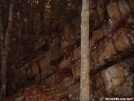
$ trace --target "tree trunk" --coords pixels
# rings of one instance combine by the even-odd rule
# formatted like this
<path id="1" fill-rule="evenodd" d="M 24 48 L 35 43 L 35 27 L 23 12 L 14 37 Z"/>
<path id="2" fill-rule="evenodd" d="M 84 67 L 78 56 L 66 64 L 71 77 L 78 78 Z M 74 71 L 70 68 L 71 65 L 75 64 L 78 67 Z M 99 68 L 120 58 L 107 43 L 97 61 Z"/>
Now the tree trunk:
<path id="1" fill-rule="evenodd" d="M 89 89 L 90 82 L 89 73 L 90 75 L 89 70 L 89 66 L 90 68 L 89 63 L 90 60 L 89 55 L 89 0 L 83 0 L 82 2 L 82 6 L 81 21 L 81 69 L 80 84 L 80 101 L 90 101 L 90 96 L 89 98 L 90 94 Z"/>
<path id="2" fill-rule="evenodd" d="M 44 9 L 45 1 L 47 0 L 41 0 L 39 1 L 40 5 L 40 9 L 39 7 L 40 13 L 40 30 L 39 34 L 42 35 L 44 34 L 45 30 L 45 25 L 44 12 L 45 12 Z"/>
<path id="3" fill-rule="evenodd" d="M 10 8 L 9 15 L 8 27 L 6 32 L 5 39 L 4 41 L 4 37 L 3 28 L 1 21 L 1 16 L 0 19 L 0 27 L 1 31 L 0 29 L 1 37 L 1 51 L 2 61 L 1 59 L 2 63 L 2 67 L 1 65 L 2 68 L 1 73 L 1 96 L 0 94 L 1 101 L 5 101 L 6 95 L 6 90 L 7 76 L 7 63 L 8 55 L 10 40 L 11 32 L 12 28 L 13 16 L 14 0 L 11 0 Z"/>

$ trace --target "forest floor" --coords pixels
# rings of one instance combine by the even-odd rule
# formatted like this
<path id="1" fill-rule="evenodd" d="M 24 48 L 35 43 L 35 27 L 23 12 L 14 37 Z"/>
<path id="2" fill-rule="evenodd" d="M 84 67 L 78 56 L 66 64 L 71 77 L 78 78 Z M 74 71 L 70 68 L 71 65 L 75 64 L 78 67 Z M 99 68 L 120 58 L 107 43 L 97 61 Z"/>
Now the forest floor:
<path id="1" fill-rule="evenodd" d="M 19 91 L 12 95 L 6 98 L 6 101 L 69 101 L 68 98 L 68 94 L 67 92 L 62 90 L 63 89 L 57 89 L 57 87 L 55 86 L 48 88 L 44 87 L 46 86 L 34 84 L 32 85 L 30 85 L 26 87 L 19 90 Z"/>

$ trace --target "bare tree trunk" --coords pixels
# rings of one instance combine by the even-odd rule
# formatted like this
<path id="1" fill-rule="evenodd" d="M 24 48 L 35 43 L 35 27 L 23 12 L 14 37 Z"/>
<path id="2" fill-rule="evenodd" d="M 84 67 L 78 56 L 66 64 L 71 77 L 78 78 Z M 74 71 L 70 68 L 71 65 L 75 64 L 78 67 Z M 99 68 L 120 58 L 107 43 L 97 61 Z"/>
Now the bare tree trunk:
<path id="1" fill-rule="evenodd" d="M 11 32 L 12 28 L 13 18 L 13 12 L 14 4 L 14 0 L 11 0 L 10 8 L 9 15 L 8 27 L 6 32 L 5 39 L 4 41 L 3 25 L 2 27 L 1 16 L 0 19 L 0 27 L 1 31 L 0 29 L 1 39 L 1 49 L 2 63 L 2 68 L 1 73 L 2 71 L 1 76 L 1 96 L 0 94 L 1 101 L 5 101 L 6 95 L 6 90 L 7 76 L 7 63 L 8 55 L 10 40 Z"/>
<path id="2" fill-rule="evenodd" d="M 4 39 L 4 30 L 2 22 L 2 1 L 0 1 L 0 38 L 1 44 L 0 42 L 1 47 L 1 67 L 2 67 L 4 66 L 2 65 L 6 63 L 3 63 L 3 59 L 4 56 L 2 56 L 3 54 L 2 55 L 3 51 Z M 0 100 L 2 101 L 1 98 L 3 96 L 2 92 L 2 88 L 1 91 L 0 95 L 1 94 L 0 96 Z M 1 88 L 2 86 L 4 81 L 2 81 L 2 76 L 1 78 Z M 1 77 L 2 75 L 3 73 L 1 73 Z M 2 70 L 0 71 L 2 72 Z M 3 68 L 1 68 L 1 69 L 2 69 Z M 3 86 L 3 88 L 4 88 L 4 87 Z"/>
<path id="3" fill-rule="evenodd" d="M 89 0 L 82 0 L 82 6 L 81 21 L 81 69 L 80 84 L 80 101 L 90 101 L 90 95 L 89 88 L 90 90 L 89 84 L 90 86 L 89 70 L 90 66 L 89 65 L 90 60 L 89 55 Z"/>
<path id="4" fill-rule="evenodd" d="M 40 33 L 39 31 L 40 35 L 43 35 L 45 31 L 45 21 L 44 16 L 45 10 L 44 12 L 44 7 L 46 0 L 41 0 L 39 1 L 40 5 L 40 9 L 39 7 L 40 13 Z"/>

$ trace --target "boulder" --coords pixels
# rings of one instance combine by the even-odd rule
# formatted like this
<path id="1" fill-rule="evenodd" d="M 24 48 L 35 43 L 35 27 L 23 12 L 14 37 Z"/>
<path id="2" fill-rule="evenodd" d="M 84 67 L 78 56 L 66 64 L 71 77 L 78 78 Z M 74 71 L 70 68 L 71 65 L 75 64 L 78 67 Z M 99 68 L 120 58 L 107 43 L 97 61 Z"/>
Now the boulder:
<path id="1" fill-rule="evenodd" d="M 108 14 L 110 18 L 109 21 L 109 25 L 112 27 L 110 28 L 114 28 L 113 29 L 117 27 L 121 21 L 120 14 L 117 3 L 115 2 L 110 4 L 107 6 L 107 8 Z"/>
<path id="2" fill-rule="evenodd" d="M 39 68 L 36 62 L 32 65 L 32 69 L 33 75 L 34 75 L 38 74 L 39 70 Z"/>

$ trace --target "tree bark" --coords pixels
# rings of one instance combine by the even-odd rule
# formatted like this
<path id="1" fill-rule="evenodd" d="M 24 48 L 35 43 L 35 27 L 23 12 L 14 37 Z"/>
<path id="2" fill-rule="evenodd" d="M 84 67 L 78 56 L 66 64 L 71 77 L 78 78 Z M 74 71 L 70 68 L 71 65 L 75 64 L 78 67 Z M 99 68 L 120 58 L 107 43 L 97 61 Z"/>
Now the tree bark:
<path id="1" fill-rule="evenodd" d="M 80 83 L 80 101 L 90 101 L 90 95 L 89 88 L 90 90 L 89 84 L 90 86 L 89 70 L 90 66 L 89 65 L 90 60 L 89 55 L 89 50 L 90 52 L 89 47 L 89 0 L 83 0 L 82 2 L 82 6 L 81 21 L 81 68 Z"/>
<path id="2" fill-rule="evenodd" d="M 8 26 L 5 36 L 5 40 L 4 40 L 3 25 L 2 27 L 1 16 L 0 19 L 0 27 L 1 31 L 0 29 L 1 39 L 1 51 L 2 61 L 2 65 L 1 68 L 2 66 L 1 75 L 1 96 L 0 94 L 1 101 L 5 101 L 6 95 L 6 90 L 7 76 L 7 63 L 8 55 L 10 40 L 11 32 L 12 28 L 13 18 L 13 14 L 14 2 L 16 1 L 12 0 L 11 1 L 10 6 L 9 17 Z"/>
<path id="3" fill-rule="evenodd" d="M 45 24 L 44 13 L 45 15 L 44 7 L 46 0 L 41 0 L 39 1 L 40 5 L 40 9 L 39 7 L 40 13 L 40 30 L 39 34 L 42 35 L 44 34 L 45 30 Z"/>

